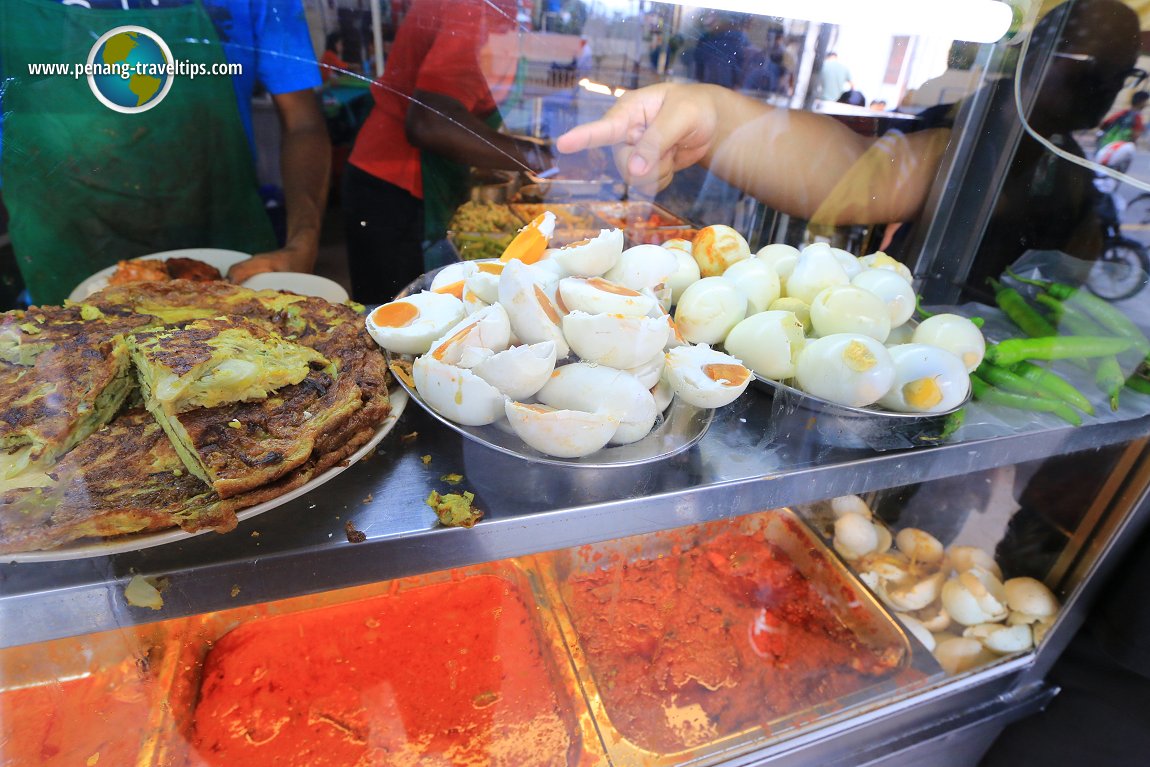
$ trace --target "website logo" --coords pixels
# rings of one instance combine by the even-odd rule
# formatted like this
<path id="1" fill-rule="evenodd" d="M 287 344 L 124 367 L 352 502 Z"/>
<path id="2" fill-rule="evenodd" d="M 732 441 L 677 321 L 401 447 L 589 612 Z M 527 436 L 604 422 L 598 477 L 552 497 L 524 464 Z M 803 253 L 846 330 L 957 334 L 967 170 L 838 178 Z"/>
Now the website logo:
<path id="1" fill-rule="evenodd" d="M 129 114 L 145 112 L 157 106 L 166 96 L 172 85 L 174 72 L 174 60 L 168 45 L 155 32 L 139 26 L 119 26 L 105 33 L 96 41 L 89 52 L 86 70 L 89 86 L 98 100 L 113 111 Z"/>

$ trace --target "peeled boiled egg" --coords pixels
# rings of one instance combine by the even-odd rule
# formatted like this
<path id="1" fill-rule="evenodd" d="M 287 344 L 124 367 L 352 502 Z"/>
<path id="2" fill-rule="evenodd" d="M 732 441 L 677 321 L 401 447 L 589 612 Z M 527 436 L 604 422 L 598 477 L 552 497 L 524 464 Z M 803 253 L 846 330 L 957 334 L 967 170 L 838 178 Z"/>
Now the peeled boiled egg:
<path id="1" fill-rule="evenodd" d="M 575 277 L 561 279 L 558 286 L 558 294 L 566 311 L 580 311 L 592 314 L 608 313 L 630 317 L 642 317 L 649 314 L 657 302 L 655 296 L 615 284 L 599 277 L 583 278 Z"/>
<path id="2" fill-rule="evenodd" d="M 796 365 L 795 381 L 803 391 L 826 400 L 851 407 L 864 407 L 874 403 L 889 390 L 894 380 L 894 364 L 886 348 L 873 337 L 855 333 L 839 333 L 808 341 L 800 353 Z"/>
<path id="3" fill-rule="evenodd" d="M 562 318 L 562 331 L 573 352 L 584 361 L 622 369 L 634 367 L 648 361 L 667 344 L 668 326 L 658 317 L 631 317 L 615 314 L 590 314 L 580 311 L 573 311 Z"/>
<path id="4" fill-rule="evenodd" d="M 465 313 L 469 315 L 474 313 L 490 305 L 495 302 L 488 302 L 482 299 L 465 284 L 462 297 Z"/>
<path id="5" fill-rule="evenodd" d="M 786 293 L 786 282 L 793 270 L 794 266 L 797 262 L 800 252 L 797 248 L 781 243 L 775 243 L 764 246 L 757 252 L 756 257 L 774 268 L 780 280 L 780 285 L 785 296 Z"/>
<path id="6" fill-rule="evenodd" d="M 467 261 L 449 263 L 437 272 L 431 283 L 429 290 L 438 293 L 448 293 L 462 299 L 465 280 L 468 275 L 475 271 L 474 263 Z"/>
<path id="7" fill-rule="evenodd" d="M 884 343 L 890 331 L 890 316 L 886 304 L 876 295 L 866 290 L 848 284 L 828 287 L 817 293 L 810 305 L 811 323 L 816 336 L 826 336 L 838 333 L 862 333 Z"/>
<path id="8" fill-rule="evenodd" d="M 547 382 L 536 394 L 537 400 L 550 407 L 580 411 L 609 413 L 617 425 L 617 431 L 610 437 L 611 444 L 629 444 L 645 437 L 650 433 L 658 413 L 652 393 L 630 373 L 605 366 L 580 362 L 562 366 L 556 369 Z"/>
<path id="9" fill-rule="evenodd" d="M 746 240 L 737 230 L 725 225 L 711 225 L 698 230 L 693 242 L 692 254 L 699 267 L 702 277 L 720 276 L 734 263 L 749 258 L 751 254 Z"/>
<path id="10" fill-rule="evenodd" d="M 535 263 L 542 258 L 554 233 L 557 220 L 555 214 L 550 211 L 545 211 L 536 217 L 519 231 L 500 257 L 502 261 L 507 262 L 517 260 L 527 264 Z"/>
<path id="11" fill-rule="evenodd" d="M 903 325 L 915 312 L 916 296 L 913 286 L 893 270 L 881 269 L 868 269 L 857 274 L 850 282 L 854 286 L 868 291 L 879 297 L 886 304 L 890 317 L 890 325 L 892 329 Z"/>
<path id="12" fill-rule="evenodd" d="M 959 315 L 948 313 L 940 313 L 927 318 L 918 325 L 912 336 L 912 342 L 936 346 L 947 350 L 959 357 L 963 362 L 968 372 L 974 371 L 982 361 L 985 353 L 985 340 L 979 328 L 970 320 Z"/>
<path id="13" fill-rule="evenodd" d="M 780 282 L 774 269 L 761 260 L 754 258 L 739 261 L 731 265 L 721 276 L 725 279 L 731 280 L 736 287 L 747 299 L 747 315 L 765 311 L 769 305 L 779 298 L 781 294 Z"/>
<path id="14" fill-rule="evenodd" d="M 574 458 L 586 456 L 606 446 L 617 428 L 617 422 L 610 414 L 556 409 L 545 405 L 523 403 L 506 400 L 505 414 L 516 435 L 531 447 L 547 455 L 565 458 Z"/>
<path id="15" fill-rule="evenodd" d="M 514 336 L 524 343 L 536 343 L 544 341 L 554 341 L 558 358 L 567 357 L 569 347 L 561 329 L 561 318 L 547 282 L 550 275 L 537 271 L 535 267 L 514 260 L 507 263 L 500 278 L 499 289 L 499 303 L 505 308 Z"/>
<path id="16" fill-rule="evenodd" d="M 827 244 L 817 243 L 803 249 L 787 281 L 787 295 L 811 304 L 815 296 L 825 288 L 837 285 L 847 285 L 850 280 Z"/>
<path id="17" fill-rule="evenodd" d="M 951 410 L 959 406 L 967 396 L 970 387 L 969 376 L 965 366 L 959 358 L 944 349 L 924 344 L 910 343 L 887 348 L 895 366 L 894 381 L 889 391 L 877 401 L 884 407 L 900 412 L 935 413 Z"/>
<path id="18" fill-rule="evenodd" d="M 449 294 L 424 291 L 383 305 L 370 312 L 365 321 L 368 332 L 380 346 L 394 353 L 416 355 L 425 353 L 435 340 L 464 317 L 464 307 L 459 298 Z"/>
<path id="19" fill-rule="evenodd" d="M 885 269 L 894 271 L 904 278 L 909 283 L 913 283 L 913 276 L 908 267 L 880 250 L 870 255 L 864 256 L 859 259 L 860 264 L 866 269 L 873 268 Z"/>
<path id="20" fill-rule="evenodd" d="M 646 388 L 650 389 L 656 385 L 660 379 L 665 366 L 665 357 L 662 348 L 653 358 L 645 363 L 629 368 L 625 371 L 636 377 Z"/>
<path id="21" fill-rule="evenodd" d="M 513 347 L 492 355 L 474 365 L 471 369 L 473 373 L 489 383 L 510 399 L 523 400 L 534 395 L 547 381 L 555 368 L 556 350 L 553 342 L 545 341 L 538 343 Z"/>
<path id="22" fill-rule="evenodd" d="M 857 257 L 848 251 L 839 248 L 831 247 L 831 252 L 847 274 L 848 278 L 852 279 L 861 272 L 863 268 Z"/>
<path id="23" fill-rule="evenodd" d="M 441 362 L 430 355 L 422 355 L 414 361 L 412 371 L 416 388 L 422 398 L 437 412 L 452 421 L 465 425 L 476 426 L 490 424 L 500 419 L 504 413 L 504 396 L 493 386 L 469 370 Z"/>
<path id="24" fill-rule="evenodd" d="M 691 254 L 691 242 L 686 240 L 671 240 L 664 243 L 663 247 L 675 256 L 678 268 L 667 278 L 666 285 L 672 290 L 672 304 L 677 303 L 682 293 L 687 286 L 699 280 L 701 275 L 698 265 Z M 686 243 L 686 248 L 680 247 L 672 243 Z"/>
<path id="25" fill-rule="evenodd" d="M 753 377 L 750 370 L 734 357 L 711 348 L 704 344 L 677 347 L 666 353 L 666 376 L 676 394 L 686 402 L 699 408 L 715 408 L 724 406 L 732 402 L 745 391 Z"/>
<path id="26" fill-rule="evenodd" d="M 470 314 L 450 329 L 430 347 L 428 354 L 447 364 L 459 364 L 462 356 L 468 348 L 479 348 L 495 352 L 499 352 L 507 348 L 510 342 L 511 330 L 508 316 L 502 305 L 496 303 Z"/>
<path id="27" fill-rule="evenodd" d="M 704 277 L 686 288 L 679 300 L 674 317 L 675 322 L 682 337 L 689 342 L 714 344 L 721 343 L 732 328 L 746 316 L 747 300 L 731 281 L 718 277 Z"/>
<path id="28" fill-rule="evenodd" d="M 603 229 L 595 237 L 578 241 L 549 251 L 545 260 L 558 264 L 566 275 L 582 277 L 599 277 L 617 265 L 624 248 L 624 235 L 619 229 Z"/>
<path id="29" fill-rule="evenodd" d="M 804 330 L 801 322 L 792 312 L 768 310 L 748 317 L 737 324 L 728 334 L 724 343 L 726 350 L 736 357 L 757 374 L 773 380 L 781 380 L 794 377 L 795 361 L 805 342 Z"/>
<path id="30" fill-rule="evenodd" d="M 464 277 L 465 289 L 471 291 L 479 299 L 489 305 L 498 302 L 498 288 L 500 277 L 505 266 L 503 262 L 496 260 L 469 261 L 474 266 L 473 270 Z"/>
<path id="31" fill-rule="evenodd" d="M 809 335 L 812 331 L 812 324 L 810 314 L 810 308 L 809 304 L 797 298 L 787 296 L 783 296 L 771 304 L 767 309 L 770 310 L 788 311 L 793 313 L 802 324 L 804 328 L 804 332 Z"/>
<path id="32" fill-rule="evenodd" d="M 665 284 L 667 280 L 678 269 L 678 261 L 674 254 L 658 245 L 644 244 L 631 247 L 622 252 L 616 265 L 602 276 L 609 281 L 637 291 Z"/>

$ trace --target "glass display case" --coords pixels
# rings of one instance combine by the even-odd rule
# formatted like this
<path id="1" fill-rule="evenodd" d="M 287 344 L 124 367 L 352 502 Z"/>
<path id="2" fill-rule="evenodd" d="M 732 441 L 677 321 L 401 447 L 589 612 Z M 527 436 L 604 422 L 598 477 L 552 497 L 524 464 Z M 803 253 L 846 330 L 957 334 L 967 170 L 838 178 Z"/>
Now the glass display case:
<path id="1" fill-rule="evenodd" d="M 988 1 L 986 19 L 909 18 L 879 31 L 855 17 L 807 18 L 791 4 L 744 14 L 658 2 L 495 4 L 475 17 L 468 0 L 367 3 L 270 0 L 255 29 L 285 26 L 324 67 L 284 87 L 265 69 L 246 114 L 253 173 L 224 180 L 255 185 L 278 251 L 210 238 L 123 250 L 92 238 L 91 269 L 50 279 L 26 261 L 50 229 L 29 230 L 28 120 L 8 118 L 46 77 L 17 58 L 37 53 L 0 32 L 0 67 L 14 87 L 4 93 L 4 282 L 15 286 L 0 322 L 1 427 L 6 445 L 0 500 L 0 763 L 15 765 L 885 765 L 976 765 L 1003 728 L 1046 707 L 1060 691 L 1047 675 L 1102 599 L 1133 586 L 1119 579 L 1150 519 L 1150 385 L 1144 267 L 1106 255 L 1119 239 L 1143 249 L 1138 227 L 1109 226 L 1102 200 L 1133 198 L 1133 187 L 1089 183 L 1108 171 L 1086 111 L 1119 111 L 1145 79 L 1121 3 L 1076 0 L 1057 10 Z M 681 107 L 719 91 L 749 128 L 718 124 L 714 148 L 681 161 L 652 189 L 625 162 L 642 137 L 555 148 L 558 137 L 657 91 Z M 218 23 L 223 2 L 169 2 L 126 12 L 137 44 Z M 328 138 L 312 177 L 292 163 L 293 98 L 312 98 Z M 697 320 L 681 310 L 694 283 L 740 296 L 739 317 Z M 483 143 L 453 155 L 455 188 L 429 148 L 444 129 L 436 114 Z M 880 305 L 878 321 L 857 308 L 839 325 L 817 305 L 838 286 Z M 894 379 L 899 346 L 943 349 L 943 367 Z M 825 377 L 797 370 L 804 353 L 839 337 L 849 344 Z M 536 387 L 526 362 L 502 376 L 482 366 L 515 349 L 550 358 Z M 890 380 L 869 398 L 839 387 L 889 357 Z M 379 152 L 402 137 L 416 150 L 403 187 Z M 757 314 L 790 320 L 793 351 L 777 352 L 784 330 L 736 330 Z M 1053 103 L 1050 90 L 1088 82 L 1107 103 Z M 75 21 L 51 0 L 18 0 L 67 31 Z M 599 343 L 606 331 L 585 318 L 635 323 L 627 342 Z M 401 256 L 400 219 L 418 228 L 415 274 Z M 906 286 L 897 296 L 863 288 L 868 272 L 886 272 Z M 95 2 L 77 18 L 109 30 L 119 10 Z M 830 166 L 836 175 L 806 202 L 792 192 Z M 175 69 L 148 100 L 176 99 L 184 75 Z M 786 138 L 799 130 L 828 138 L 808 156 Z M 97 71 L 76 86 L 122 103 Z M 1147 178 L 1137 151 L 1115 184 Z M 815 258 L 844 274 L 815 288 Z M 571 419 L 536 431 L 524 425 L 541 412 Z M 136 117 L 96 101 L 108 126 Z M 106 179 L 106 169 L 74 166 L 69 178 Z M 460 82 L 485 91 L 472 105 L 457 99 Z M 189 282 L 188 259 L 219 271 Z M 757 180 L 768 162 L 780 163 L 782 182 Z M 57 399 L 22 416 L 47 385 Z M 400 287 L 378 299 L 364 277 Z M 418 116 L 389 114 L 396 93 Z M 852 146 L 859 151 L 845 166 L 825 165 Z M 415 59 L 445 68 L 409 76 Z M 388 206 L 389 224 L 359 217 Z M 90 66 L 119 38 L 98 41 Z M 45 284 L 68 299 L 37 300 Z M 113 165 L 122 144 L 100 150 Z M 602 251 L 611 265 L 584 267 Z"/>

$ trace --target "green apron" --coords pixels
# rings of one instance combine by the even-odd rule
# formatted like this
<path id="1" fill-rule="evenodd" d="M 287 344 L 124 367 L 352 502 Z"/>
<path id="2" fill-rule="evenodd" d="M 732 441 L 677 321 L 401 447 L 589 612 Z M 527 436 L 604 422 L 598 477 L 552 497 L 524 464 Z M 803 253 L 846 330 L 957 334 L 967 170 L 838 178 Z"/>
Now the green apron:
<path id="1" fill-rule="evenodd" d="M 469 198 L 469 167 L 428 151 L 421 151 L 421 169 L 424 209 L 424 235 L 425 271 L 445 265 L 446 261 L 440 262 L 444 251 L 428 247 L 445 239 L 448 226 L 457 208 Z M 497 110 L 483 121 L 490 127 L 497 130 L 502 124 L 501 115 Z"/>
<path id="2" fill-rule="evenodd" d="M 1 0 L 0 5 L 0 78 L 8 80 L 3 96 L 4 117 L 0 177 L 17 263 L 34 303 L 59 304 L 82 279 L 121 260 L 160 251 L 192 247 L 226 248 L 251 253 L 274 249 L 276 240 L 259 195 L 250 146 L 240 118 L 231 77 L 216 75 L 189 77 L 176 75 L 167 96 L 150 111 L 124 115 L 105 106 L 94 96 L 85 77 L 28 75 L 27 64 L 86 62 L 93 43 L 111 28 L 132 24 L 151 30 L 167 43 L 175 59 L 211 66 L 226 61 L 216 30 L 200 3 L 165 9 L 97 10 L 63 5 L 57 0 Z"/>

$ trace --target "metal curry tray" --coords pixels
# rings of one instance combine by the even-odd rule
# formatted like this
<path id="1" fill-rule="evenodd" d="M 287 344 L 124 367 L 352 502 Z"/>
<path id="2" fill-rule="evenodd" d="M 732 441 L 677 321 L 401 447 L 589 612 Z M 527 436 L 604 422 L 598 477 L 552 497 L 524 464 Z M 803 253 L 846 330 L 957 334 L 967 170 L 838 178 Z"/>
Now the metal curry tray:
<path id="1" fill-rule="evenodd" d="M 730 520 L 537 555 L 536 562 L 611 764 L 650 767 L 677 764 L 711 764 L 756 749 L 801 731 L 854 716 L 862 709 L 908 695 L 942 677 L 941 669 L 792 511 L 777 509 Z"/>
<path id="2" fill-rule="evenodd" d="M 608 763 L 550 612 L 537 607 L 537 586 L 516 560 L 498 562 L 205 614 L 191 630 L 180 654 L 180 669 L 170 697 L 173 715 L 155 764 L 176 767 L 269 766 L 320 753 L 324 764 L 356 763 L 356 752 L 372 764 L 419 765 L 431 760 L 499 765 L 558 764 L 586 767 Z M 297 742 L 279 734 L 291 715 L 296 731 Z M 328 679 L 326 684 L 304 678 L 318 672 Z M 265 653 L 267 640 L 281 641 Z M 197 727 L 197 713 L 209 724 Z"/>

